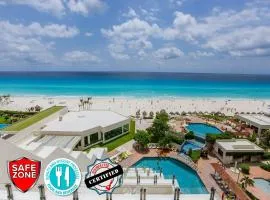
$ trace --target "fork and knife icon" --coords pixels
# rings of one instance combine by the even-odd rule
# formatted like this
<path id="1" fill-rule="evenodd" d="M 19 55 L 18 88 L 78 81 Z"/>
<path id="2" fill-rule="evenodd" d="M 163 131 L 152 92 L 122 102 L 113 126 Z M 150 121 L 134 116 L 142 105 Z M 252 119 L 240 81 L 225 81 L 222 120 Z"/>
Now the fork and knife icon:
<path id="1" fill-rule="evenodd" d="M 57 178 L 57 186 L 60 187 L 62 183 L 61 182 L 61 178 L 63 174 L 62 168 L 63 170 L 63 168 L 59 166 L 57 166 L 56 169 L 55 174 Z M 66 183 L 66 187 L 69 187 L 70 183 L 70 167 L 68 166 L 66 167 L 65 168 L 64 179 Z"/>

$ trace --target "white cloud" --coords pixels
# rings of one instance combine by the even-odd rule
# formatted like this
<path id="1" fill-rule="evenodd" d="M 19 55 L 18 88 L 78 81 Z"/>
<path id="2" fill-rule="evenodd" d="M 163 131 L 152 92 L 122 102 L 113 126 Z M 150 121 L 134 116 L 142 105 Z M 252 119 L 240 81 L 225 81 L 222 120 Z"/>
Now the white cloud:
<path id="1" fill-rule="evenodd" d="M 170 2 L 172 7 L 176 7 L 175 6 L 179 7 L 183 5 L 186 0 L 169 0 L 169 2 Z"/>
<path id="2" fill-rule="evenodd" d="M 152 49 L 152 44 L 149 40 L 149 38 L 159 34 L 161 29 L 155 24 L 150 24 L 143 20 L 137 19 L 139 18 L 135 18 L 127 21 L 119 25 L 112 26 L 112 29 L 102 29 L 101 31 L 104 36 L 110 40 L 109 50 L 112 57 L 117 59 L 124 60 L 129 59 L 128 53 L 137 54 L 137 52 L 143 49 Z M 120 53 L 119 47 L 122 47 Z M 116 51 L 114 47 L 118 47 Z"/>
<path id="3" fill-rule="evenodd" d="M 153 54 L 154 57 L 160 60 L 166 60 L 175 59 L 180 57 L 184 55 L 184 53 L 179 49 L 175 47 L 163 47 L 165 48 L 161 48 L 155 51 Z"/>
<path id="4" fill-rule="evenodd" d="M 160 30 L 159 26 L 155 24 L 151 25 L 147 22 L 139 19 L 138 18 L 134 18 L 134 19 L 129 20 L 119 25 L 115 25 L 110 29 L 101 29 L 102 34 L 108 38 L 118 41 L 128 40 L 144 38 L 148 38 L 150 36 L 158 34 Z"/>
<path id="5" fill-rule="evenodd" d="M 2 6 L 6 5 L 6 2 L 2 1 L 0 1 L 0 6 Z"/>
<path id="6" fill-rule="evenodd" d="M 126 49 L 124 45 L 118 44 L 110 44 L 108 47 L 110 55 L 115 59 L 118 60 L 126 60 L 130 59 L 130 56 L 128 54 L 124 53 Z"/>
<path id="7" fill-rule="evenodd" d="M 53 53 L 54 47 L 54 42 L 47 41 L 48 38 L 68 38 L 76 36 L 79 32 L 75 27 L 69 27 L 65 25 L 53 24 L 45 25 L 43 26 L 38 23 L 34 22 L 29 25 L 19 24 L 13 24 L 8 21 L 0 21 L 0 55 L 1 59 L 0 64 L 3 65 L 5 61 L 9 64 L 16 64 L 20 63 L 20 65 L 27 64 L 34 64 L 41 63 L 50 64 L 58 62 Z"/>
<path id="8" fill-rule="evenodd" d="M 254 52 L 254 55 L 261 55 L 263 51 L 263 49 L 269 49 L 270 47 L 270 27 L 266 26 L 259 26 L 261 27 L 251 28 L 244 28 L 238 29 L 230 33 L 226 33 L 217 35 L 216 36 L 209 39 L 205 45 L 205 47 L 211 48 L 218 51 L 223 52 L 229 52 L 230 54 L 235 56 L 240 55 L 248 54 L 248 52 Z M 243 53 L 240 52 L 243 51 Z"/>
<path id="9" fill-rule="evenodd" d="M 85 36 L 89 37 L 93 36 L 93 33 L 89 32 L 87 32 L 86 31 Z"/>
<path id="10" fill-rule="evenodd" d="M 52 13 L 52 14 L 57 16 L 61 16 L 65 14 L 65 7 L 63 1 L 64 0 L 3 0 L 8 4 L 27 5 L 39 11 L 44 12 Z"/>
<path id="11" fill-rule="evenodd" d="M 24 5 L 25 5 L 33 8 L 41 12 L 45 12 L 50 13 L 56 16 L 60 17 L 66 14 L 68 8 L 70 12 L 72 12 L 77 13 L 86 16 L 91 13 L 93 13 L 104 10 L 107 6 L 103 1 L 104 0 L 2 0 L 0 1 L 7 4 Z"/>
<path id="12" fill-rule="evenodd" d="M 192 52 L 190 52 L 189 55 L 190 56 L 194 58 L 205 57 L 210 57 L 214 56 L 214 53 L 210 52 L 197 50 L 198 51 Z"/>
<path id="13" fill-rule="evenodd" d="M 129 9 L 127 13 L 123 13 L 122 16 L 128 18 L 134 18 L 139 17 L 139 16 L 134 9 L 129 7 Z"/>
<path id="14" fill-rule="evenodd" d="M 43 26 L 36 22 L 31 23 L 30 25 L 16 24 L 12 24 L 8 21 L 0 21 L 0 32 L 3 32 L 18 36 L 39 36 L 57 38 L 68 38 L 73 37 L 79 34 L 79 30 L 75 27 L 69 27 L 65 25 L 56 24 L 52 24 L 46 25 Z"/>
<path id="15" fill-rule="evenodd" d="M 106 4 L 101 0 L 69 0 L 67 3 L 67 5 L 71 12 L 78 13 L 83 15 L 86 16 L 90 13 L 94 13 L 95 12 L 104 10 L 106 8 Z"/>
<path id="16" fill-rule="evenodd" d="M 65 53 L 63 59 L 68 62 L 72 64 L 77 63 L 84 64 L 82 63 L 87 64 L 96 63 L 100 62 L 100 59 L 96 56 L 89 52 L 84 51 L 80 51 L 76 50 L 77 51 L 73 51 L 67 52 Z"/>

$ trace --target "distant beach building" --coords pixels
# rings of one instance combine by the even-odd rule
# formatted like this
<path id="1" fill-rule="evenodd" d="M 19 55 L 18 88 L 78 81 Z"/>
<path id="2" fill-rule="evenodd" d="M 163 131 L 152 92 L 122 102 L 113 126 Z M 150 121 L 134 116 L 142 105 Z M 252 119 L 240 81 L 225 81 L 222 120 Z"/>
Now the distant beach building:
<path id="1" fill-rule="evenodd" d="M 261 133 L 265 130 L 270 129 L 270 112 L 268 111 L 263 114 L 244 114 L 236 115 L 236 118 L 249 125 L 255 127 L 255 128 L 257 131 L 258 136 L 261 137 Z"/>
<path id="2" fill-rule="evenodd" d="M 54 146 L 57 142 L 56 146 L 60 146 L 63 148 L 68 148 L 78 150 L 84 150 L 94 145 L 101 143 L 106 143 L 129 132 L 131 118 L 119 114 L 111 111 L 106 110 L 93 110 L 89 111 L 76 111 L 69 112 L 50 122 L 46 124 L 40 132 L 41 137 L 40 142 L 49 146 Z"/>
<path id="3" fill-rule="evenodd" d="M 229 140 L 217 140 L 214 146 L 214 150 L 217 157 L 221 160 L 223 164 L 232 164 L 236 162 L 240 163 L 245 162 L 255 162 L 260 161 L 264 153 L 264 150 L 255 144 L 245 139 L 231 139 Z"/>

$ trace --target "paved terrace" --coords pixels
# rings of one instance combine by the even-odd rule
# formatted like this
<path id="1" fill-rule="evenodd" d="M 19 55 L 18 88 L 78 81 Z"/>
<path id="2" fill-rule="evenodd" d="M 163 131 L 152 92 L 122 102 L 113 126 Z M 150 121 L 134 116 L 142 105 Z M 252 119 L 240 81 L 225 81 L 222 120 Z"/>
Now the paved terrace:
<path id="1" fill-rule="evenodd" d="M 252 178 L 262 178 L 268 180 L 270 180 L 270 172 L 268 172 L 264 170 L 259 167 L 255 166 L 251 166 L 250 169 L 250 173 L 249 177 Z M 248 187 L 247 190 L 249 191 L 255 196 L 259 199 L 261 200 L 265 200 L 270 199 L 270 194 L 267 194 L 260 189 L 256 187 Z M 231 170 L 227 169 L 227 172 L 234 180 L 236 183 L 238 176 L 238 174 L 232 172 Z M 242 177 L 243 179 L 243 174 L 241 174 L 239 179 L 240 181 Z"/>

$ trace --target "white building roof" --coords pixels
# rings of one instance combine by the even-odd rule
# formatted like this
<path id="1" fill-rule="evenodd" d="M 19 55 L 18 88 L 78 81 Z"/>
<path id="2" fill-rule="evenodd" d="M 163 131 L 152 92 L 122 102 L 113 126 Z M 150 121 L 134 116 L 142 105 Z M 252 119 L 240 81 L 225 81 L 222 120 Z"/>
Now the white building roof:
<path id="1" fill-rule="evenodd" d="M 246 114 L 240 114 L 242 115 L 237 115 L 236 117 L 241 120 L 246 122 L 254 126 L 266 129 L 270 128 L 270 117 L 266 116 L 267 115 L 254 114 L 250 115 Z"/>
<path id="2" fill-rule="evenodd" d="M 98 127 L 105 127 L 124 121 L 128 119 L 127 117 L 111 111 L 105 111 L 97 110 L 95 111 L 86 111 L 70 112 L 66 114 L 63 116 L 61 122 L 58 118 L 46 124 L 46 127 L 41 131 L 62 132 L 66 131 L 69 132 L 80 132 Z"/>
<path id="3" fill-rule="evenodd" d="M 248 140 L 244 139 L 233 139 L 231 140 L 217 140 L 216 143 L 226 151 L 229 152 L 264 152 L 264 150 Z"/>

